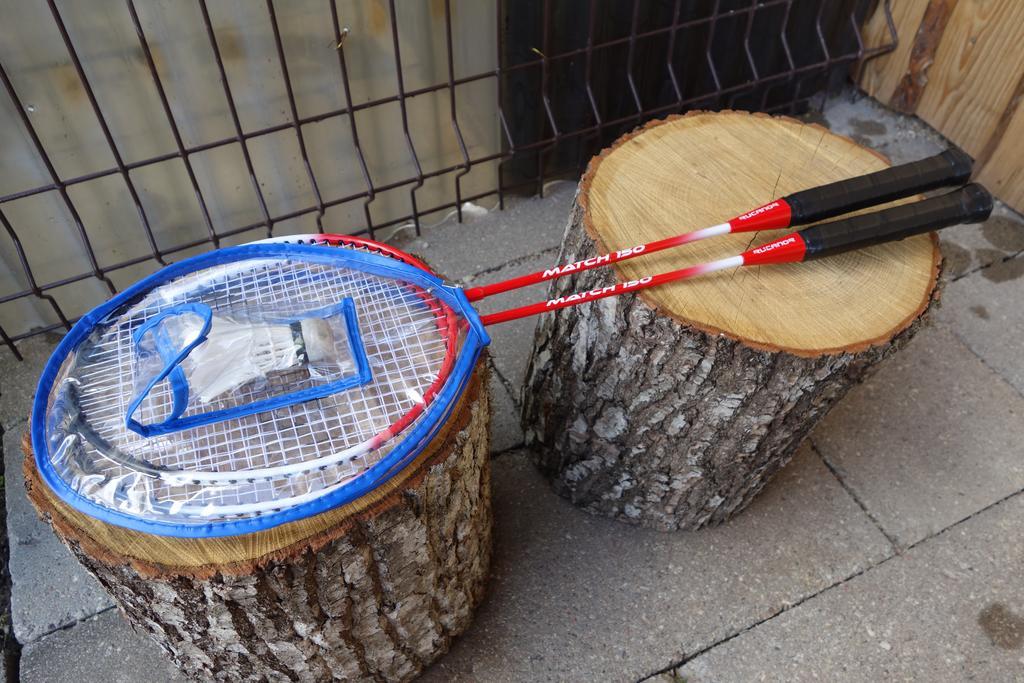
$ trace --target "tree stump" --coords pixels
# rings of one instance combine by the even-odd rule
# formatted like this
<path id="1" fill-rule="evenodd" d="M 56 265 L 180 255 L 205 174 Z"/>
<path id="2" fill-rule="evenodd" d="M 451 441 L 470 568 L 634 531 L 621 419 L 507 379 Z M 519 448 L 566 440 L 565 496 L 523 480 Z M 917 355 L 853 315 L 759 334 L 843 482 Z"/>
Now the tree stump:
<path id="1" fill-rule="evenodd" d="M 466 628 L 483 595 L 491 551 L 489 436 L 490 405 L 482 363 L 440 434 L 414 462 L 373 493 L 340 508 L 254 534 L 203 540 L 156 536 L 107 525 L 74 510 L 55 497 L 38 476 L 27 438 L 23 443 L 28 496 L 61 539 L 114 598 L 135 629 L 148 633 L 187 674 L 199 680 L 242 681 L 410 680 L 448 649 L 451 640 Z"/>
<path id="2" fill-rule="evenodd" d="M 810 430 L 851 386 L 912 337 L 937 294 L 940 254 L 934 233 L 807 263 L 739 269 L 547 313 L 538 325 L 524 394 L 523 425 L 540 467 L 561 494 L 588 511 L 662 529 L 693 529 L 719 523 L 747 505 L 777 470 L 787 462 Z M 561 251 L 560 262 L 571 262 L 717 223 L 785 194 L 886 167 L 885 158 L 821 127 L 786 118 L 737 112 L 696 113 L 651 123 L 623 137 L 593 160 L 581 181 Z M 738 253 L 782 234 L 776 231 L 712 239 L 554 281 L 549 296 L 562 296 Z"/>

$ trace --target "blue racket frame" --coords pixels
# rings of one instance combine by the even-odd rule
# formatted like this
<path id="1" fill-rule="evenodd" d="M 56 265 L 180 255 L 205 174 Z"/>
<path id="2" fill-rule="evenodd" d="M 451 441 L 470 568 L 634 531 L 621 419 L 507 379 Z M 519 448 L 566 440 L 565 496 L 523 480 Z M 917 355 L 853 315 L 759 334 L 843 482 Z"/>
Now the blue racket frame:
<path id="1" fill-rule="evenodd" d="M 296 322 L 303 318 L 318 317 L 339 313 L 343 317 L 347 345 L 357 369 L 354 374 L 329 382 L 246 404 L 182 417 L 188 406 L 190 389 L 181 363 L 193 350 L 207 339 L 213 315 L 209 306 L 197 303 L 180 304 L 163 310 L 140 327 L 132 336 L 137 350 L 144 335 L 153 332 L 155 339 L 155 349 L 165 363 L 160 372 L 149 379 L 128 405 L 125 420 L 127 428 L 144 437 L 157 436 L 267 411 L 331 395 L 372 381 L 372 373 L 360 335 L 355 304 L 351 298 L 344 298 L 341 304 L 310 312 L 300 318 L 294 316 L 278 321 L 284 323 Z M 135 413 L 154 387 L 165 379 L 170 383 L 173 405 L 170 415 L 158 424 L 143 424 L 134 418 Z M 177 348 L 170 342 L 160 326 L 167 318 L 185 314 L 197 315 L 204 321 L 200 334 L 183 348 Z"/>
<path id="2" fill-rule="evenodd" d="M 253 533 L 312 516 L 352 502 L 387 481 L 416 458 L 446 422 L 468 382 L 482 349 L 491 342 L 477 313 L 460 288 L 445 284 L 440 278 L 423 270 L 377 254 L 345 249 L 325 249 L 319 246 L 282 243 L 262 243 L 220 249 L 193 257 L 168 266 L 141 280 L 83 316 L 60 342 L 44 367 L 33 402 L 31 436 L 36 466 L 42 478 L 60 499 L 76 510 L 107 523 L 157 535 L 187 538 L 210 538 Z M 350 482 L 323 496 L 288 508 L 243 519 L 202 524 L 187 524 L 147 520 L 92 502 L 76 492 L 57 474 L 50 460 L 50 450 L 46 435 L 47 406 L 51 390 L 64 362 L 93 329 L 107 322 L 113 313 L 162 284 L 205 268 L 256 258 L 292 258 L 306 262 L 337 266 L 348 266 L 372 274 L 414 284 L 444 302 L 467 321 L 466 335 L 448 379 L 431 404 L 399 443 L 384 457 Z"/>

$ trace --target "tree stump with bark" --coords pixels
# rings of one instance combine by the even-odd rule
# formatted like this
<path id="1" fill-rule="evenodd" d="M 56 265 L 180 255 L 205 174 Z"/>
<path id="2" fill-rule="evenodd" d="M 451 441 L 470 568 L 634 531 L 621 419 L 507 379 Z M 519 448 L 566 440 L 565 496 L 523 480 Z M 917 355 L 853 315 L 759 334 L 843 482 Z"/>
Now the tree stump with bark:
<path id="1" fill-rule="evenodd" d="M 31 501 L 67 546 L 110 593 L 135 629 L 149 634 L 185 673 L 198 680 L 235 681 L 403 681 L 413 678 L 448 649 L 451 640 L 466 628 L 484 593 L 491 552 L 491 523 L 489 441 L 490 404 L 482 362 L 442 431 L 415 461 L 373 492 L 341 508 L 249 535 L 209 539 L 166 538 L 104 524 L 65 505 L 40 481 L 28 439 L 24 440 L 26 484 Z"/>
<path id="2" fill-rule="evenodd" d="M 851 387 L 913 336 L 936 296 L 941 255 L 933 233 L 806 263 L 744 268 L 546 313 L 538 325 L 524 394 L 523 425 L 540 467 L 561 494 L 588 511 L 662 529 L 693 529 L 722 522 L 746 506 L 780 467 L 787 463 L 810 430 Z M 888 162 L 881 156 L 819 126 L 790 119 L 737 112 L 697 113 L 655 122 L 623 137 L 593 160 L 581 181 L 559 259 L 566 263 L 718 223 L 768 201 L 799 190 L 884 168 Z M 776 231 L 715 238 L 552 281 L 551 298 L 733 255 L 784 234 Z"/>

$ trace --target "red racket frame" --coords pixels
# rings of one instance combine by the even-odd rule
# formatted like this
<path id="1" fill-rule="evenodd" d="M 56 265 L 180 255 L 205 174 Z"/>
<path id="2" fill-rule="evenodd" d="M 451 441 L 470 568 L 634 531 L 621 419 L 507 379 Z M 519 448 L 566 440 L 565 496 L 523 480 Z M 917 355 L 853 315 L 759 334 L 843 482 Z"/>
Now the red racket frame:
<path id="1" fill-rule="evenodd" d="M 628 292 L 686 279 L 728 268 L 800 262 L 907 237 L 958 224 L 985 221 L 992 209 L 992 197 L 981 185 L 968 184 L 958 190 L 914 203 L 904 204 L 827 223 L 822 223 L 791 233 L 734 256 L 595 289 L 482 316 L 480 320 L 484 326 L 509 321 Z M 472 300 L 577 272 L 607 265 L 636 256 L 716 234 L 777 228 L 794 222 L 796 213 L 806 219 L 812 215 L 806 207 L 815 206 L 815 217 L 823 211 L 824 200 L 814 205 L 816 193 L 833 190 L 826 186 L 795 194 L 784 200 L 778 200 L 734 220 L 743 221 L 738 228 L 731 221 L 699 232 L 700 236 L 684 235 L 523 276 L 463 291 L 468 299 Z M 339 235 L 317 235 L 310 238 L 362 247 L 405 261 L 430 272 L 422 262 L 392 247 L 369 240 Z M 945 158 L 933 158 L 919 163 L 947 164 Z M 838 201 L 828 197 L 829 211 L 837 210 Z M 798 212 L 791 211 L 791 205 L 804 207 Z M 905 172 L 905 167 L 886 170 Z"/>

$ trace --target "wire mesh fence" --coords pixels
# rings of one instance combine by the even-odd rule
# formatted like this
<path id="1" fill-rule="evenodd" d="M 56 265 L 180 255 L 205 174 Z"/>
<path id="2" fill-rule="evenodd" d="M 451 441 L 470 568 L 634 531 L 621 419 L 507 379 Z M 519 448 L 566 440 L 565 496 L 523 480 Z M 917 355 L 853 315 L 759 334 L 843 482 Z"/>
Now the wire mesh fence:
<path id="1" fill-rule="evenodd" d="M 125 2 L 67 3 L 11 0 L 0 27 L 0 199 L 0 339 L 19 358 L 17 342 L 35 334 L 66 329 L 85 311 L 160 265 L 218 246 L 296 232 L 336 232 L 386 238 L 399 228 L 416 231 L 453 213 L 460 222 L 466 202 L 502 207 L 509 193 L 542 193 L 547 180 L 579 174 L 591 156 L 616 137 L 649 119 L 692 109 L 737 109 L 797 113 L 859 61 L 892 48 L 896 40 L 867 49 L 859 30 L 873 0 L 548 0 L 527 3 L 469 0 L 314 0 L 287 3 L 198 0 L 195 4 Z"/>

